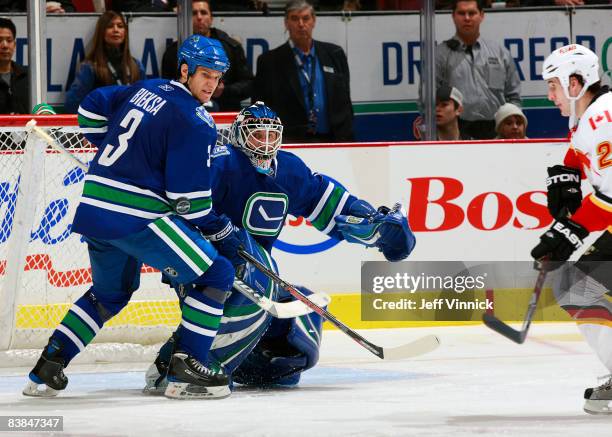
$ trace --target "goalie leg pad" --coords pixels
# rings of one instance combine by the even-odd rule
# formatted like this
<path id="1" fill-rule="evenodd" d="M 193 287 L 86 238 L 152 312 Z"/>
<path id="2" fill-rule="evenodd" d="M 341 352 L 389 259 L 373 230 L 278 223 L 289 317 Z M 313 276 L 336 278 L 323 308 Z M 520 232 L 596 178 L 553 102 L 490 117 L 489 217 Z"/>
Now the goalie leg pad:
<path id="1" fill-rule="evenodd" d="M 233 374 L 233 380 L 238 383 L 247 385 L 264 386 L 277 385 L 292 386 L 298 384 L 302 372 L 313 367 L 318 362 L 321 340 L 323 319 L 314 312 L 294 319 L 273 319 L 268 330 L 261 340 Z M 298 287 L 305 295 L 309 295 L 313 292 L 303 287 Z"/>

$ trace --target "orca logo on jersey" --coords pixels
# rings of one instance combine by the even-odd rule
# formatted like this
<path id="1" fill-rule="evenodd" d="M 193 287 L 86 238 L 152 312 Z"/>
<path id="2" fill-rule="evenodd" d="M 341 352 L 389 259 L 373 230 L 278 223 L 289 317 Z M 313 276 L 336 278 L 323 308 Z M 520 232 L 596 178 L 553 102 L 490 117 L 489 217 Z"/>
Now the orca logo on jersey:
<path id="1" fill-rule="evenodd" d="M 177 214 L 182 215 L 186 214 L 190 211 L 191 207 L 191 203 L 189 199 L 185 197 L 181 197 L 176 200 L 174 204 L 174 210 L 175 210 Z"/>
<path id="2" fill-rule="evenodd" d="M 212 117 L 205 108 L 204 106 L 200 106 L 196 108 L 196 116 L 197 116 L 201 119 L 209 126 L 214 129 L 215 127 L 215 123 Z"/>
<path id="3" fill-rule="evenodd" d="M 546 185 L 548 186 L 565 182 L 574 182 L 580 184 L 580 176 L 575 174 L 570 174 L 566 173 L 564 174 L 560 174 L 548 177 L 546 180 Z"/>
<path id="4" fill-rule="evenodd" d="M 277 193 L 257 192 L 250 196 L 245 207 L 242 220 L 243 226 L 248 232 L 254 235 L 269 236 L 276 236 L 280 231 L 284 222 L 288 207 L 288 198 L 286 194 L 282 193 Z"/>

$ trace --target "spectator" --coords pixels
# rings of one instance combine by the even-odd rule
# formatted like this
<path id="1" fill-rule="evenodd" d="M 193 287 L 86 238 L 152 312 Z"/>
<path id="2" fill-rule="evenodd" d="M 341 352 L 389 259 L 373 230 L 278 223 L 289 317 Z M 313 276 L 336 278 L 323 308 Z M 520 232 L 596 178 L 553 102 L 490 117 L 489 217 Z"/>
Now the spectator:
<path id="1" fill-rule="evenodd" d="M 460 120 L 460 129 L 463 134 L 478 139 L 487 139 L 496 137 L 494 115 L 501 105 L 507 102 L 520 106 L 520 80 L 513 60 L 507 49 L 497 41 L 485 40 L 480 37 L 480 26 L 485 16 L 481 0 L 454 0 L 452 16 L 456 29 L 456 34 L 450 39 L 438 45 L 436 52 L 436 77 L 439 83 L 445 83 L 463 90 L 464 98 L 464 110 Z"/>
<path id="2" fill-rule="evenodd" d="M 46 12 L 51 14 L 56 13 L 75 12 L 75 7 L 71 0 L 48 0 L 46 3 Z M 0 0 L 0 12 L 25 12 L 27 9 L 27 4 L 26 0 Z"/>
<path id="3" fill-rule="evenodd" d="M 497 138 L 504 139 L 526 139 L 527 118 L 526 117 L 519 107 L 511 103 L 507 103 L 502 105 L 495 114 L 495 126 L 498 134 Z"/>
<path id="4" fill-rule="evenodd" d="M 289 34 L 289 41 L 262 55 L 258 58 L 253 100 L 263 101 L 278 113 L 284 125 L 283 137 L 286 141 L 301 142 L 348 141 L 353 140 L 353 111 L 350 97 L 349 72 L 346 56 L 342 48 L 334 44 L 313 40 L 312 35 L 316 22 L 316 18 L 312 4 L 304 0 L 293 0 L 288 3 L 285 9 L 285 27 Z"/>
<path id="5" fill-rule="evenodd" d="M 81 100 L 91 91 L 96 88 L 109 85 L 122 85 L 130 84 L 145 78 L 144 68 L 140 62 L 131 56 L 129 48 L 129 35 L 127 23 L 122 15 L 113 11 L 106 11 L 100 17 L 97 22 L 91 48 L 80 67 L 76 77 L 66 95 L 65 110 L 69 113 L 76 113 Z"/>
<path id="6" fill-rule="evenodd" d="M 436 118 L 437 140 L 444 141 L 451 141 L 468 140 L 473 139 L 460 133 L 459 126 L 459 117 L 463 111 L 463 95 L 457 88 L 443 85 L 438 88 L 436 96 Z"/>
<path id="7" fill-rule="evenodd" d="M 219 29 L 212 27 L 213 17 L 209 0 L 194 0 L 192 4 L 193 24 L 193 33 L 216 39 L 220 41 L 230 61 L 230 69 L 223 77 L 213 95 L 212 100 L 216 105 L 212 109 L 224 111 L 237 111 L 241 109 L 241 101 L 249 97 L 252 93 L 253 75 L 247 64 L 244 50 L 241 44 Z M 176 78 L 178 70 L 177 61 L 177 43 L 175 40 L 165 51 L 162 61 L 162 77 L 170 79 Z"/>
<path id="8" fill-rule="evenodd" d="M 459 127 L 459 117 L 463 110 L 462 101 L 463 103 L 463 94 L 456 88 L 445 85 L 440 85 L 437 90 L 436 95 L 436 130 L 437 128 L 436 140 L 441 141 L 451 141 L 472 140 L 472 138 L 461 134 Z M 413 133 L 416 140 L 422 140 L 422 134 L 425 129 L 423 117 L 419 116 L 413 121 Z"/>
<path id="9" fill-rule="evenodd" d="M 28 72 L 26 68 L 12 61 L 16 47 L 16 28 L 14 23 L 8 18 L 0 18 L 0 113 L 5 114 L 26 114 L 30 112 Z"/>
<path id="10" fill-rule="evenodd" d="M 172 0 L 112 0 L 112 5 L 113 9 L 119 12 L 171 12 L 176 5 L 176 1 Z"/>

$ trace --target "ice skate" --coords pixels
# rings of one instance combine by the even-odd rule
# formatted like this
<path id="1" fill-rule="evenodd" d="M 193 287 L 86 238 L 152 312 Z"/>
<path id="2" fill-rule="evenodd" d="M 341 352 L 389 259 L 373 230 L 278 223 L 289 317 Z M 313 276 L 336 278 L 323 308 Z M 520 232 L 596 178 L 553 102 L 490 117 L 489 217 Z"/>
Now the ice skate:
<path id="1" fill-rule="evenodd" d="M 612 414 L 612 374 L 603 377 L 602 379 L 606 379 L 604 383 L 598 387 L 586 389 L 584 395 L 585 398 L 584 411 L 590 414 Z"/>
<path id="2" fill-rule="evenodd" d="M 63 371 L 65 367 L 65 361 L 59 355 L 61 348 L 55 341 L 50 341 L 48 345 L 43 351 L 37 363 L 28 376 L 29 380 L 22 392 L 25 396 L 44 397 L 54 397 L 67 386 L 68 380 Z"/>
<path id="3" fill-rule="evenodd" d="M 226 397 L 230 395 L 229 380 L 227 376 L 219 372 L 215 372 L 205 366 L 194 357 L 182 352 L 177 352 L 172 357 L 168 371 L 168 384 L 164 394 L 166 397 L 176 399 L 217 399 Z"/>

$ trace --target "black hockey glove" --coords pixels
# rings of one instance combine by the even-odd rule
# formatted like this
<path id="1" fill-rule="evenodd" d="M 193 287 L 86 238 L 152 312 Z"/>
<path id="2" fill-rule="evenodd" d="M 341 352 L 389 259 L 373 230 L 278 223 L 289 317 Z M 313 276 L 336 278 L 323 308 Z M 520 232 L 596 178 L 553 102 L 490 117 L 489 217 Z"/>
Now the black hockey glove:
<path id="1" fill-rule="evenodd" d="M 531 256 L 537 261 L 546 257 L 553 263 L 549 263 L 549 270 L 553 270 L 561 266 L 562 262 L 567 261 L 575 250 L 579 249 L 583 244 L 583 239 L 587 237 L 589 233 L 583 226 L 567 218 L 559 218 L 540 238 L 540 242 L 531 252 Z"/>
<path id="2" fill-rule="evenodd" d="M 547 189 L 548 209 L 552 217 L 558 218 L 561 213 L 565 207 L 572 215 L 580 206 L 582 201 L 581 182 L 580 172 L 577 169 L 560 165 L 556 165 L 547 169 L 549 177 L 546 180 Z"/>

